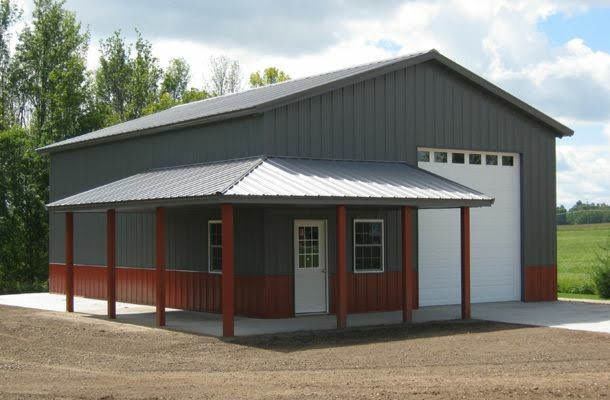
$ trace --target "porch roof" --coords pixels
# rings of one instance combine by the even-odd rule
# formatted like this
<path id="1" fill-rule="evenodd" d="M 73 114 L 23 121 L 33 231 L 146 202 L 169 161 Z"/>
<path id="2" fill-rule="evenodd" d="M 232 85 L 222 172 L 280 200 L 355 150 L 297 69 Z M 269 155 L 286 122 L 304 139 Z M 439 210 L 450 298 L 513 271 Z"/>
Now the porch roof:
<path id="1" fill-rule="evenodd" d="M 46 206 L 56 211 L 65 210 L 123 208 L 150 206 L 229 203 L 240 204 L 300 204 L 311 205 L 334 204 L 365 205 L 407 205 L 423 208 L 446 208 L 491 206 L 494 199 L 468 187 L 402 162 L 334 160 L 260 156 L 251 158 L 237 159 L 151 170 L 122 179 L 52 202 Z"/>

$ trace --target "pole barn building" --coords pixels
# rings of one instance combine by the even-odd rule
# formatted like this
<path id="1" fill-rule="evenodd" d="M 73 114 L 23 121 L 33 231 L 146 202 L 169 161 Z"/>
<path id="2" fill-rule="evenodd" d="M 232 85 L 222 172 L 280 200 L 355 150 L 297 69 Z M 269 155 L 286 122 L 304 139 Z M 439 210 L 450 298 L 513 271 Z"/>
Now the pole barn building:
<path id="1" fill-rule="evenodd" d="M 50 156 L 50 240 L 49 291 L 66 294 L 68 312 L 73 310 L 73 295 L 108 300 L 108 315 L 115 317 L 115 301 L 156 305 L 157 325 L 165 325 L 165 307 L 222 314 L 224 336 L 233 336 L 234 314 L 262 318 L 287 318 L 309 313 L 336 313 L 337 327 L 345 327 L 347 313 L 402 310 L 404 321 L 411 321 L 411 310 L 426 305 L 462 304 L 462 318 L 470 317 L 470 302 L 556 300 L 555 138 L 572 135 L 573 131 L 433 50 L 186 104 L 40 148 Z"/>

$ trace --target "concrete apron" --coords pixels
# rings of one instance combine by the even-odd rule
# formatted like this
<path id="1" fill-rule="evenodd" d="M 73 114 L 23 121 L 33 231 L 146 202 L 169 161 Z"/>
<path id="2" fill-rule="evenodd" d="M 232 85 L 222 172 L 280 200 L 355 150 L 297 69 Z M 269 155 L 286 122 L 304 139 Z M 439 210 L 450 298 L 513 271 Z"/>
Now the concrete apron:
<path id="1" fill-rule="evenodd" d="M 610 305 L 604 304 L 561 302 L 529 303 L 513 302 L 473 304 L 472 309 L 473 319 L 477 319 L 519 324 L 546 326 L 569 329 L 610 333 Z M 261 319 L 235 316 L 235 335 L 242 336 L 303 331 L 336 329 L 336 319 L 334 315 L 303 315 L 295 318 L 281 319 Z M 222 314 L 216 314 L 167 309 L 167 328 L 180 331 L 213 336 L 222 336 Z M 0 304 L 14 306 L 61 312 L 65 310 L 65 295 L 41 293 L 0 296 Z M 117 303 L 117 322 L 154 327 L 155 307 L 125 303 Z M 457 320 L 460 316 L 460 305 L 423 307 L 413 312 L 413 322 L 418 323 L 436 321 Z M 354 327 L 397 324 L 401 323 L 402 312 L 380 312 L 348 315 L 348 327 Z M 106 315 L 106 301 L 75 297 L 75 312 L 100 318 Z"/>

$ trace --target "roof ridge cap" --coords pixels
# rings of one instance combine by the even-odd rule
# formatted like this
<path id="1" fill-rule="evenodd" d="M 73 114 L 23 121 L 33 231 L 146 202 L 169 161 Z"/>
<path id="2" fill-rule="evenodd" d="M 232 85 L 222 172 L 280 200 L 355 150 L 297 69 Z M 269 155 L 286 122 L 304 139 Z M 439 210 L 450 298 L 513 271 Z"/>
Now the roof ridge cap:
<path id="1" fill-rule="evenodd" d="M 226 194 L 229 190 L 237 185 L 246 177 L 266 161 L 268 158 L 265 154 L 257 157 L 252 157 L 258 160 L 249 168 L 242 174 L 224 188 L 216 193 L 218 195 L 222 195 Z"/>

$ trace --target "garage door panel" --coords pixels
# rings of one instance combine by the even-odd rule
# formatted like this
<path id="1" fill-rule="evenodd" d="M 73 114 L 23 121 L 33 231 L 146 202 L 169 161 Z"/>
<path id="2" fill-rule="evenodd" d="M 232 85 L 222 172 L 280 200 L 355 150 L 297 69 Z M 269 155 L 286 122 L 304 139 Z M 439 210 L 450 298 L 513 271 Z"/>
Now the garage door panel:
<path id="1" fill-rule="evenodd" d="M 490 165 L 478 165 L 460 164 L 427 162 L 419 163 L 420 167 L 480 191 L 495 198 L 494 206 L 487 208 L 472 208 L 471 214 L 471 302 L 520 300 L 520 179 L 517 154 L 513 154 L 514 166 Z M 460 219 L 458 210 L 420 210 L 418 226 L 420 305 L 456 304 L 460 302 Z M 476 152 L 483 155 L 483 164 L 486 154 L 496 154 L 501 165 L 501 153 L 482 153 Z M 457 151 L 466 154 L 467 161 L 469 152 Z M 447 158 L 451 161 L 451 155 Z"/>

